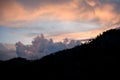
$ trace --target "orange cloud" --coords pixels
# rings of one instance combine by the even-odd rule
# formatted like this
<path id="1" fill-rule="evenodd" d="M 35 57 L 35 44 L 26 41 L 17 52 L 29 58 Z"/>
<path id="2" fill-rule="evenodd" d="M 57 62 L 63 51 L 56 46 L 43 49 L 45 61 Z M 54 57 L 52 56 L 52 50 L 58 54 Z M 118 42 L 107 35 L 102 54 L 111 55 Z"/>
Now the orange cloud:
<path id="1" fill-rule="evenodd" d="M 108 5 L 104 5 L 106 6 L 103 6 L 99 8 L 99 7 L 95 9 L 95 13 L 97 18 L 100 20 L 100 24 L 113 24 L 117 22 L 118 20 L 119 18 L 120 20 L 120 16 L 114 12 L 114 6 Z"/>
<path id="2" fill-rule="evenodd" d="M 120 15 L 113 10 L 115 10 L 115 6 L 110 4 L 105 4 L 101 5 L 97 4 L 100 2 L 97 0 L 74 0 L 64 3 L 61 4 L 57 3 L 58 4 L 53 3 L 53 4 L 48 2 L 41 5 L 35 9 L 31 11 L 28 10 L 18 2 L 16 1 L 12 2 L 8 1 L 9 2 L 2 0 L 0 8 L 1 9 L 0 16 L 0 25 L 15 27 L 19 27 L 27 25 L 37 20 L 43 20 L 41 19 L 52 20 L 70 21 L 81 21 L 88 22 L 90 21 L 99 23 L 100 25 L 113 24 L 119 21 L 120 19 Z"/>
<path id="3" fill-rule="evenodd" d="M 101 34 L 105 31 L 107 31 L 107 30 L 116 28 L 116 26 L 107 26 L 105 27 L 104 27 L 98 30 L 98 29 L 93 30 L 89 31 L 85 32 L 87 31 L 83 32 L 77 32 L 65 34 L 63 34 L 55 36 L 50 37 L 52 36 L 48 36 L 48 38 L 52 38 L 57 42 L 62 41 L 64 41 L 62 40 L 66 38 L 79 40 L 86 39 L 94 38 Z"/>
<path id="4" fill-rule="evenodd" d="M 100 30 L 95 30 L 84 32 L 77 32 L 73 33 L 63 34 L 51 37 L 49 38 L 53 38 L 56 42 L 61 41 L 65 38 L 74 39 L 78 40 L 85 39 L 93 38 L 98 37 L 96 36 L 102 33 L 102 32 L 106 30 L 107 29 L 98 29 Z"/>

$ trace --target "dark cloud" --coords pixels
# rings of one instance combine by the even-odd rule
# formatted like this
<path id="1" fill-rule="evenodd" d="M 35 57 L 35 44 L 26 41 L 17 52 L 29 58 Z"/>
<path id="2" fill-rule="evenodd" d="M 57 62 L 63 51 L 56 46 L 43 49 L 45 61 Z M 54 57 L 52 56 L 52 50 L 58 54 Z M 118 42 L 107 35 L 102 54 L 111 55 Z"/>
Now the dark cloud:
<path id="1" fill-rule="evenodd" d="M 33 0 L 35 1 L 31 0 L 15 0 L 22 3 L 23 4 L 31 6 L 30 5 L 32 6 L 33 4 L 34 6 L 38 4 L 38 5 L 43 3 L 48 4 L 58 4 L 70 2 L 73 0 Z"/>
<path id="2" fill-rule="evenodd" d="M 33 10 L 44 6 L 45 5 L 51 5 L 49 4 L 56 5 L 70 2 L 73 0 L 33 0 L 35 1 L 31 0 L 15 0 L 18 2 L 23 6 L 24 6 L 24 8 L 31 10 L 32 9 Z"/>
<path id="3" fill-rule="evenodd" d="M 6 9 L 9 4 L 10 6 L 11 2 L 10 0 L 6 1 L 8 0 L 0 0 L 0 20 L 4 19 L 3 18 L 4 12 L 3 14 L 4 9 Z"/>
<path id="4" fill-rule="evenodd" d="M 114 11 L 118 13 L 119 15 L 120 13 L 120 0 L 112 0 L 110 4 L 113 4 L 111 5 L 115 6 Z"/>
<path id="5" fill-rule="evenodd" d="M 100 1 L 101 3 L 103 3 L 103 4 L 105 3 L 105 4 L 108 3 L 108 4 L 117 4 L 118 5 L 120 3 L 120 0 L 98 0 L 98 1 Z M 95 1 L 95 0 L 94 0 Z M 97 0 L 96 1 L 97 1 Z"/>
<path id="6" fill-rule="evenodd" d="M 62 50 L 70 48 L 72 48 L 77 45 L 81 45 L 81 42 L 78 40 L 72 40 L 66 39 L 62 42 L 53 42 L 53 40 L 51 39 L 46 39 L 42 33 L 40 36 L 35 37 L 33 41 L 32 40 L 32 45 L 25 45 L 21 42 L 16 43 L 16 52 L 19 57 L 21 57 L 29 59 L 37 59 L 50 54 L 51 53 L 52 53 Z"/>
<path id="7" fill-rule="evenodd" d="M 6 60 L 17 57 L 15 49 L 15 46 L 12 44 L 4 44 L 0 43 L 0 60 Z"/>
<path id="8" fill-rule="evenodd" d="M 40 34 L 36 32 L 32 33 L 32 32 L 25 35 L 28 37 L 32 37 L 37 35 Z"/>
<path id="9" fill-rule="evenodd" d="M 108 4 L 115 7 L 114 10 L 116 12 L 120 13 L 120 0 L 94 0 L 96 3 L 100 3 L 102 5 L 100 6 Z"/>
<path id="10" fill-rule="evenodd" d="M 13 3 L 13 0 L 0 0 L 0 7 L 1 9 L 6 7 Z"/>

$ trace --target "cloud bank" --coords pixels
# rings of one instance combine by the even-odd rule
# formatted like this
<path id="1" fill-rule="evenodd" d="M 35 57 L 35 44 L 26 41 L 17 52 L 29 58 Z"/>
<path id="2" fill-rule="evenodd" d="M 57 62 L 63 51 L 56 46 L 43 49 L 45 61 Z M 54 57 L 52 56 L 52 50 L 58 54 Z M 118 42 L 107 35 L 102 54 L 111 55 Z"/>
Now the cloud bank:
<path id="1" fill-rule="evenodd" d="M 68 21 L 72 21 L 89 22 L 93 22 L 102 25 L 114 24 L 120 21 L 120 4 L 119 6 L 120 2 L 119 0 L 33 0 L 35 1 L 31 0 L 1 0 L 0 5 L 0 25 L 8 26 L 9 25 L 12 27 L 18 27 L 25 26 L 29 23 L 33 22 L 37 20 L 42 20 L 46 19 L 50 21 L 53 20 Z M 7 21 L 7 25 L 6 23 Z"/>
<path id="2" fill-rule="evenodd" d="M 45 38 L 43 34 L 41 34 L 41 35 L 34 38 L 34 40 L 33 40 L 31 45 L 25 45 L 21 42 L 16 43 L 16 53 L 18 56 L 19 57 L 30 59 L 38 59 L 42 57 L 51 54 L 49 53 L 53 53 L 61 50 L 72 48 L 78 45 L 81 45 L 81 42 L 78 40 L 71 40 L 66 38 L 63 42 L 55 42 L 51 39 L 49 39 Z"/>
<path id="3" fill-rule="evenodd" d="M 0 43 L 0 60 L 9 60 L 9 59 L 17 57 L 16 50 L 15 51 L 15 46 L 12 44 L 4 44 Z"/>

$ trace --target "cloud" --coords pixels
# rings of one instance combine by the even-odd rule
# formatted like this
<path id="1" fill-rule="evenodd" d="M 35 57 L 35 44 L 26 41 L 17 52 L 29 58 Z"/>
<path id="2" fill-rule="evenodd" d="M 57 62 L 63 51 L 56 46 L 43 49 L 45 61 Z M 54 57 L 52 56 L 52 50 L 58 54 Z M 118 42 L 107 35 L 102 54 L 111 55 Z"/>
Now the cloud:
<path id="1" fill-rule="evenodd" d="M 54 36 L 50 37 L 52 38 L 57 41 L 57 42 L 62 40 L 66 37 L 70 39 L 74 39 L 79 40 L 85 39 L 94 38 L 98 35 L 102 33 L 104 31 L 108 29 L 105 28 L 101 29 L 98 30 L 96 29 L 97 30 L 87 31 L 81 32 L 67 33 Z"/>
<path id="2" fill-rule="evenodd" d="M 49 39 L 45 38 L 43 34 L 41 34 L 41 35 L 34 38 L 34 40 L 33 40 L 31 45 L 25 45 L 21 42 L 16 43 L 16 52 L 19 58 L 20 57 L 30 59 L 37 59 L 50 54 L 51 53 L 52 53 L 62 50 L 67 49 L 75 47 L 73 46 L 81 45 L 81 42 L 78 40 L 71 40 L 66 38 L 63 42 L 55 42 L 51 39 Z"/>
<path id="3" fill-rule="evenodd" d="M 49 21 L 53 20 L 68 21 L 77 21 L 82 22 L 80 21 L 88 22 L 92 22 L 104 25 L 118 23 L 116 22 L 120 21 L 120 15 L 119 17 L 120 12 L 119 5 L 120 1 L 118 0 L 34 0 L 36 1 L 28 0 L 30 1 L 24 0 L 14 0 L 16 1 L 10 0 L 2 0 L 0 4 L 0 25 L 8 26 L 8 25 L 12 27 L 18 27 L 25 26 L 31 23 L 31 22 L 35 22 L 38 20 L 43 20 L 47 19 Z"/>
<path id="4" fill-rule="evenodd" d="M 15 46 L 12 44 L 4 44 L 0 43 L 0 60 L 6 60 L 17 57 L 15 49 Z"/>
<path id="5" fill-rule="evenodd" d="M 35 1 L 31 0 L 27 1 L 29 0 L 17 0 L 22 6 L 27 7 L 27 9 L 31 8 L 29 9 L 34 9 L 39 8 L 40 5 L 40 7 L 47 4 L 57 5 L 58 4 L 65 4 L 72 1 L 73 0 L 33 0 Z"/>

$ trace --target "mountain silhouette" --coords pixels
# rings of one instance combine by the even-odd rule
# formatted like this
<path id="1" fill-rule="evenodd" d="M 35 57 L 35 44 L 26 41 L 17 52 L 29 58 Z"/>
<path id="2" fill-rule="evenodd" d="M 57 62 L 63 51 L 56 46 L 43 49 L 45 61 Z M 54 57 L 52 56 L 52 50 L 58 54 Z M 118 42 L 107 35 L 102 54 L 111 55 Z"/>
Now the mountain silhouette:
<path id="1" fill-rule="evenodd" d="M 93 39 L 87 43 L 83 44 L 84 45 L 74 47 L 74 48 L 61 51 L 55 53 L 50 55 L 46 56 L 39 60 L 31 61 L 21 58 L 17 58 L 7 61 L 0 61 L 0 69 L 1 73 L 5 72 L 8 73 L 4 75 L 8 75 L 12 73 L 15 74 L 19 74 L 16 76 L 22 77 L 24 76 L 29 78 L 40 79 L 58 80 L 59 79 L 64 80 L 62 79 L 70 80 L 68 79 L 79 80 L 91 80 L 89 79 L 96 80 L 103 80 L 103 79 L 107 80 L 112 79 L 116 80 L 118 77 L 118 64 L 117 60 L 119 56 L 120 50 L 120 30 L 118 29 L 113 29 L 106 31 L 99 35 L 94 39 Z"/>

